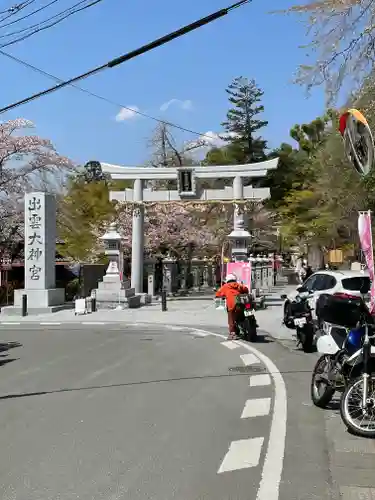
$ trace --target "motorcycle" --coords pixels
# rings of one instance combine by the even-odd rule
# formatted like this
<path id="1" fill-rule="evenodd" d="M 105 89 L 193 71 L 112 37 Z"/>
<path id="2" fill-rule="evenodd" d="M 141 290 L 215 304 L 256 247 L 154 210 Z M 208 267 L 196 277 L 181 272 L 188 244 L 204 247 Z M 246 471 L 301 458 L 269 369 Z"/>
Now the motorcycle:
<path id="1" fill-rule="evenodd" d="M 330 325 L 326 323 L 323 327 L 325 333 L 318 338 L 316 343 L 317 351 L 322 354 L 318 360 L 313 370 L 311 385 L 311 398 L 314 404 L 321 408 L 326 408 L 333 398 L 335 392 L 343 392 L 350 380 L 356 373 L 355 365 L 357 358 L 357 354 L 360 349 L 364 332 L 362 328 L 349 329 L 334 325 Z"/>
<path id="2" fill-rule="evenodd" d="M 288 314 L 284 317 L 284 325 L 291 329 L 296 329 L 297 347 L 302 346 L 303 351 L 307 353 L 312 352 L 314 344 L 315 334 L 315 327 L 311 309 L 308 300 L 310 296 L 309 292 L 304 292 L 298 294 L 293 301 L 290 302 L 289 307 Z M 287 299 L 287 295 L 284 295 L 280 298 Z"/>
<path id="3" fill-rule="evenodd" d="M 345 391 L 349 384 L 361 374 L 363 366 L 361 359 L 362 344 L 365 336 L 365 324 L 374 322 L 362 298 L 358 297 L 340 297 L 324 294 L 318 298 L 316 309 L 319 321 L 323 325 L 316 343 L 317 351 L 322 354 L 314 367 L 311 383 L 311 399 L 316 406 L 324 408 L 329 404 L 335 393 Z"/>
<path id="4" fill-rule="evenodd" d="M 357 364 L 360 368 L 356 377 L 353 377 L 346 387 L 341 399 L 340 406 L 340 411 L 341 417 L 348 430 L 357 435 L 369 438 L 375 438 L 375 349 L 374 345 L 375 331 L 374 324 L 370 324 L 364 319 L 361 323 L 364 330 L 363 342 L 361 349 L 354 355 L 357 359 Z"/>
<path id="5" fill-rule="evenodd" d="M 254 311 L 255 311 L 255 307 L 252 296 L 248 294 L 244 295 L 239 295 L 237 299 L 237 305 L 241 312 L 238 317 L 237 324 L 239 334 L 244 340 L 254 342 L 257 340 L 257 327 L 258 327 Z"/>

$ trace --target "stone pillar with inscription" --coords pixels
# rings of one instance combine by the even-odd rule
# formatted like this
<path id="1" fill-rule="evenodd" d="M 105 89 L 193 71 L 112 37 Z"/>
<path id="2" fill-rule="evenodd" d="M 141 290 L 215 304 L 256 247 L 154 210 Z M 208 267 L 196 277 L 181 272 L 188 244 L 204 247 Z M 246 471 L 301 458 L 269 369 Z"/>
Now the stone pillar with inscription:
<path id="1" fill-rule="evenodd" d="M 55 260 L 56 256 L 56 203 L 54 195 L 42 192 L 25 193 L 24 264 L 24 289 L 14 290 L 14 306 L 3 307 L 1 311 L 4 314 L 20 314 L 22 305 L 22 295 L 27 294 L 28 314 L 37 314 L 56 311 L 71 307 L 65 303 L 65 289 L 56 288 Z"/>

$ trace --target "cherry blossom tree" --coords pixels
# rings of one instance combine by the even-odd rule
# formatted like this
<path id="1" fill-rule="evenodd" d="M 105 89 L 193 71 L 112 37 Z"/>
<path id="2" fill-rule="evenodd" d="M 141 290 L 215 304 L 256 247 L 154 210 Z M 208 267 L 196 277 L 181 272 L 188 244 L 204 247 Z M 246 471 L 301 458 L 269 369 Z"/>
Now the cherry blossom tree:
<path id="1" fill-rule="evenodd" d="M 14 254 L 23 235 L 24 208 L 23 203 L 24 193 L 31 190 L 56 191 L 62 178 L 58 179 L 58 175 L 62 176 L 74 168 L 73 163 L 67 158 L 58 154 L 51 142 L 36 135 L 27 135 L 23 132 L 33 130 L 34 124 L 26 119 L 16 119 L 0 123 L 0 259 L 6 254 Z"/>
<path id="2" fill-rule="evenodd" d="M 145 252 L 152 256 L 169 253 L 182 258 L 191 257 L 192 253 L 199 257 L 216 255 L 233 227 L 233 203 L 170 202 L 166 203 L 145 204 L 143 209 L 145 210 Z M 118 224 L 118 230 L 122 236 L 125 253 L 129 255 L 131 251 L 132 235 L 132 216 L 133 204 L 119 203 L 116 206 L 116 214 L 115 219 Z M 264 230 L 269 224 L 269 216 L 260 204 L 249 203 L 241 207 L 252 221 L 250 229 L 257 228 Z"/>
<path id="3" fill-rule="evenodd" d="M 206 210 L 199 210 L 183 203 L 146 204 L 144 208 L 145 212 L 145 252 L 150 255 L 166 254 L 168 253 L 185 258 L 190 248 L 194 248 L 200 253 L 210 253 L 210 249 L 218 244 L 220 237 L 220 230 L 214 228 L 214 224 L 207 224 Z M 119 230 L 123 238 L 124 249 L 126 253 L 131 254 L 132 230 L 132 205 L 120 204 L 117 207 L 117 219 Z"/>

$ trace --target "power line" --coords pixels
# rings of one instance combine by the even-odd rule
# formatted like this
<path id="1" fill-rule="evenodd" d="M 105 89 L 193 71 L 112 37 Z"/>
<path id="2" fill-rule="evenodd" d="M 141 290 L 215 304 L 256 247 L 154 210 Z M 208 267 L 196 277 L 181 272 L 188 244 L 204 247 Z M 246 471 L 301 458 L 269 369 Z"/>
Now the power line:
<path id="1" fill-rule="evenodd" d="M 25 8 L 29 6 L 31 4 L 35 2 L 35 0 L 26 0 L 26 1 L 9 8 L 5 11 L 1 12 L 1 14 L 9 14 L 4 17 L 0 19 L 0 23 L 1 22 L 17 14 Z"/>
<path id="2" fill-rule="evenodd" d="M 3 43 L 0 47 L 5 47 L 13 45 L 30 37 L 39 32 L 50 28 L 58 24 L 69 17 L 75 14 L 93 6 L 101 2 L 103 0 L 81 0 L 70 7 L 34 24 L 18 30 L 0 36 L 1 39 L 15 37 L 15 38 Z M 13 24 L 15 24 L 22 20 L 27 18 L 47 8 L 57 2 L 59 0 L 53 0 L 40 8 L 28 13 L 28 14 L 4 25 L 0 25 L 0 29 Z M 19 13 L 19 11 L 11 14 L 0 20 L 0 22 Z M 23 6 L 22 8 L 26 7 L 35 0 L 28 0 L 28 3 Z"/>
<path id="3" fill-rule="evenodd" d="M 0 24 L 0 28 L 4 28 L 30 17 L 35 14 L 47 8 L 60 0 L 53 0 L 51 1 L 45 5 L 36 9 L 29 13 L 21 17 L 9 22 L 5 24 Z M 4 18 L 0 20 L 0 22 L 1 22 L 7 19 L 8 18 Z M 12 32 L 11 34 L 5 36 L 12 36 Z M 15 13 L 11 14 L 14 15 L 14 14 Z M 18 10 L 17 13 L 19 12 Z"/>
<path id="4" fill-rule="evenodd" d="M 104 64 L 75 77 L 60 83 L 43 91 L 39 92 L 21 100 L 6 106 L 0 109 L 0 114 L 15 108 L 58 90 L 107 69 L 110 69 L 150 51 L 184 35 L 228 14 L 231 11 L 251 2 L 251 0 L 241 0 L 228 7 L 215 12 L 214 13 L 175 31 L 128 53 L 114 59 Z"/>
<path id="5" fill-rule="evenodd" d="M 138 115 L 152 120 L 181 130 L 192 134 L 212 139 L 213 138 L 209 135 L 192 130 L 184 127 L 175 123 L 160 119 L 146 113 L 139 111 L 119 103 L 101 95 L 88 90 L 80 86 L 73 84 L 69 84 L 73 88 L 114 106 L 128 110 Z M 57 82 L 63 82 L 64 80 L 35 66 L 4 51 L 0 49 L 0 54 L 32 70 Z"/>

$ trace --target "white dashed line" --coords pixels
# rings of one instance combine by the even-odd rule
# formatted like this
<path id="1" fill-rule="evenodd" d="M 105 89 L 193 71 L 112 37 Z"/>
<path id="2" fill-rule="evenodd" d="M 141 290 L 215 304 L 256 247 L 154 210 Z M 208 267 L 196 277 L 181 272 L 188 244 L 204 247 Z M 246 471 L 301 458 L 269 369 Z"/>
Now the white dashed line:
<path id="1" fill-rule="evenodd" d="M 1 325 L 10 326 L 16 325 L 20 325 L 22 323 L 18 322 L 1 322 Z"/>
<path id="2" fill-rule="evenodd" d="M 246 401 L 244 409 L 241 416 L 241 419 L 258 417 L 261 416 L 265 416 L 269 414 L 270 410 L 271 402 L 271 398 L 263 398 L 261 399 L 251 399 Z"/>
<path id="3" fill-rule="evenodd" d="M 254 375 L 250 377 L 249 385 L 252 387 L 266 386 L 271 384 L 271 379 L 269 375 L 267 374 L 261 374 L 257 375 Z"/>
<path id="4" fill-rule="evenodd" d="M 258 465 L 260 458 L 262 447 L 264 440 L 263 436 L 256 438 L 234 441 L 231 443 L 228 451 L 224 458 L 218 471 L 218 474 L 225 472 L 248 468 L 255 467 Z"/>
<path id="5" fill-rule="evenodd" d="M 226 347 L 231 350 L 235 349 L 239 347 L 239 345 L 232 341 L 225 341 L 220 344 Z"/>
<path id="6" fill-rule="evenodd" d="M 105 325 L 105 323 L 103 322 L 82 322 L 82 324 L 87 325 L 93 326 L 98 325 Z"/>
<path id="7" fill-rule="evenodd" d="M 202 337 L 206 337 L 210 335 L 206 332 L 196 329 L 193 330 L 192 329 L 190 333 L 196 336 Z"/>
<path id="8" fill-rule="evenodd" d="M 243 362 L 245 366 L 249 366 L 253 364 L 260 363 L 259 358 L 252 353 L 248 353 L 248 354 L 241 355 L 240 357 Z"/>
<path id="9" fill-rule="evenodd" d="M 266 367 L 268 371 L 272 376 L 274 382 L 275 390 L 272 420 L 267 450 L 264 463 L 260 485 L 257 495 L 256 500 L 279 500 L 279 491 L 283 467 L 285 448 L 286 433 L 287 411 L 287 397 L 285 383 L 281 374 L 277 367 L 271 359 L 255 348 L 240 341 L 240 344 L 248 350 L 254 352 Z"/>
<path id="10" fill-rule="evenodd" d="M 270 358 L 254 347 L 241 341 L 237 343 L 250 353 L 240 357 L 246 366 L 256 363 L 263 363 L 272 377 L 274 384 L 274 400 L 271 426 L 267 449 L 264 461 L 260 485 L 257 494 L 256 500 L 279 500 L 279 492 L 284 460 L 286 433 L 287 411 L 287 397 L 285 383 L 281 374 L 277 367 Z M 258 463 L 261 450 L 261 444 L 255 440 L 250 439 L 241 441 L 232 442 L 228 452 L 218 472 L 220 473 L 229 470 L 234 470 L 246 467 L 250 467 L 253 465 L 243 465 L 246 463 Z M 224 335 L 211 332 L 206 332 L 218 338 L 225 339 Z M 257 462 L 254 458 L 256 446 L 259 454 Z M 256 438 L 261 440 L 263 443 L 263 438 Z M 246 457 L 252 455 L 249 459 Z"/>
<path id="11" fill-rule="evenodd" d="M 57 326 L 62 324 L 59 322 L 41 322 L 40 325 L 43 326 Z"/>

